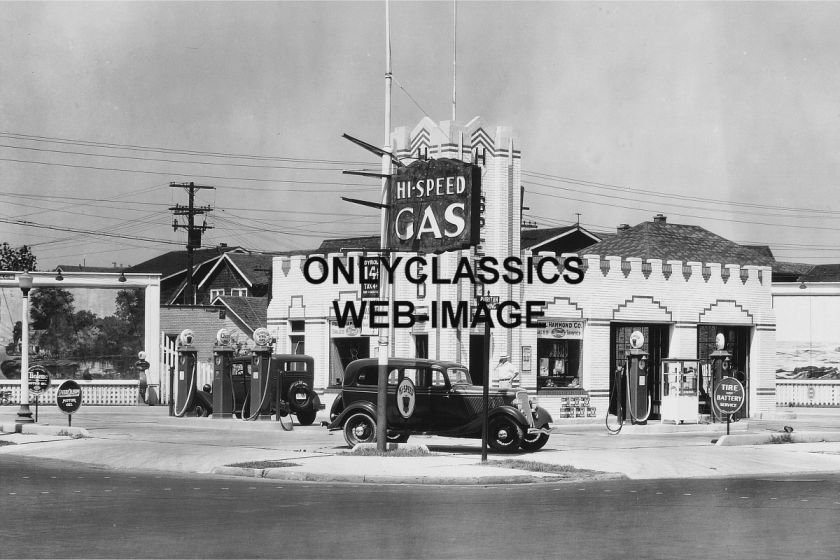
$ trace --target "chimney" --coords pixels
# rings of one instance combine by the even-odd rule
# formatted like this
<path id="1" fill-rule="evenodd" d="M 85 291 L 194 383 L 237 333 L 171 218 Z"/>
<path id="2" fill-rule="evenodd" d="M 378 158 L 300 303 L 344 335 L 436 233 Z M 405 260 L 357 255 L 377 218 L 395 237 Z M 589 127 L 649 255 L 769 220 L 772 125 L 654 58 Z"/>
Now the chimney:
<path id="1" fill-rule="evenodd" d="M 653 221 L 655 223 L 662 223 L 662 224 L 666 223 L 667 219 L 665 215 L 661 214 L 656 214 L 658 215 L 654 216 Z"/>
<path id="2" fill-rule="evenodd" d="M 622 233 L 622 232 L 630 229 L 630 227 L 628 224 L 624 223 L 617 226 L 617 233 Z"/>

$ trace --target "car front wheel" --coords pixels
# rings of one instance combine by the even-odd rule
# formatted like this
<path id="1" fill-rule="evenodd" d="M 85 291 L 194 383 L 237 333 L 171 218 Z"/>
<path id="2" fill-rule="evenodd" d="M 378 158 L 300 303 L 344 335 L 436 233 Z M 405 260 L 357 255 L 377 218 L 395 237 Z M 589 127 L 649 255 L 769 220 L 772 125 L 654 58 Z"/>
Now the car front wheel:
<path id="1" fill-rule="evenodd" d="M 360 412 L 352 415 L 346 420 L 343 429 L 346 442 L 351 448 L 360 443 L 371 443 L 376 441 L 376 424 L 372 417 L 365 413 Z"/>
<path id="2" fill-rule="evenodd" d="M 525 451 L 530 452 L 536 451 L 545 446 L 549 438 L 549 435 L 544 433 L 539 433 L 530 435 L 526 433 L 523 437 L 523 440 L 520 447 Z"/>
<path id="3" fill-rule="evenodd" d="M 517 451 L 522 443 L 523 439 L 523 431 L 519 424 L 511 418 L 507 417 L 499 417 L 491 420 L 489 427 L 489 432 L 488 443 L 492 449 L 499 452 L 508 453 L 512 453 Z"/>

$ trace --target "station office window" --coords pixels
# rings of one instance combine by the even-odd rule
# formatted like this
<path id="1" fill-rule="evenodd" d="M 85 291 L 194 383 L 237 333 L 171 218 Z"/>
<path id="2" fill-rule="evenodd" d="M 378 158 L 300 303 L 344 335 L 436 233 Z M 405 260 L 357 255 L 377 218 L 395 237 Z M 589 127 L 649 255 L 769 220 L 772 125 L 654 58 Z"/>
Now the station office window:
<path id="1" fill-rule="evenodd" d="M 305 321 L 299 320 L 290 321 L 290 328 L 291 332 L 289 337 L 291 350 L 291 354 L 305 354 Z M 305 364 L 297 363 L 294 366 L 295 370 L 303 370 Z"/>
<path id="2" fill-rule="evenodd" d="M 581 346 L 581 340 L 573 340 L 541 338 L 537 340 L 537 389 L 580 388 Z"/>

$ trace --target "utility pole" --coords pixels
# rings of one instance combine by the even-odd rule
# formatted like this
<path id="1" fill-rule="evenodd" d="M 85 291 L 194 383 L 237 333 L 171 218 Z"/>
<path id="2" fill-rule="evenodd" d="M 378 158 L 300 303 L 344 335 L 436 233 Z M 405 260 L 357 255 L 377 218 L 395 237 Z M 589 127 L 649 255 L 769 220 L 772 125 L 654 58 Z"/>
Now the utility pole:
<path id="1" fill-rule="evenodd" d="M 203 231 L 212 228 L 206 224 L 206 219 L 202 226 L 196 226 L 194 219 L 196 215 L 204 214 L 213 210 L 210 206 L 195 207 L 194 200 L 196 191 L 203 189 L 215 189 L 215 187 L 198 185 L 192 182 L 186 183 L 172 183 L 169 187 L 186 189 L 188 193 L 188 206 L 178 204 L 168 209 L 176 216 L 187 216 L 187 224 L 179 223 L 177 217 L 173 219 L 173 228 L 176 232 L 179 228 L 187 230 L 187 284 L 184 296 L 184 303 L 188 305 L 196 305 L 193 275 L 193 250 L 201 247 L 201 236 Z"/>

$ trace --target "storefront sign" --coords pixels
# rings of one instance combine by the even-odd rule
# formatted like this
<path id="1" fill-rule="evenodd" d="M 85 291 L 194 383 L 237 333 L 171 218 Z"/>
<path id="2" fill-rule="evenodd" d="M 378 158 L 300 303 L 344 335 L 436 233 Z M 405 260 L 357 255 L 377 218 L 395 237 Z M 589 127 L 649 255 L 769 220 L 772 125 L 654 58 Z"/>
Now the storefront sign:
<path id="1" fill-rule="evenodd" d="M 550 338 L 565 339 L 582 340 L 584 323 L 583 321 L 546 321 L 546 328 L 540 328 L 537 334 L 539 338 Z"/>
<path id="2" fill-rule="evenodd" d="M 339 327 L 336 322 L 330 322 L 330 334 L 332 338 L 339 337 L 375 336 L 377 332 L 373 329 L 371 329 L 366 325 L 361 328 L 358 328 L 349 324 L 343 327 Z"/>
<path id="3" fill-rule="evenodd" d="M 478 244 L 481 188 L 481 172 L 478 166 L 453 159 L 418 160 L 405 168 L 399 168 L 389 179 L 390 208 L 388 214 L 387 247 L 392 250 L 438 252 L 464 248 Z"/>

